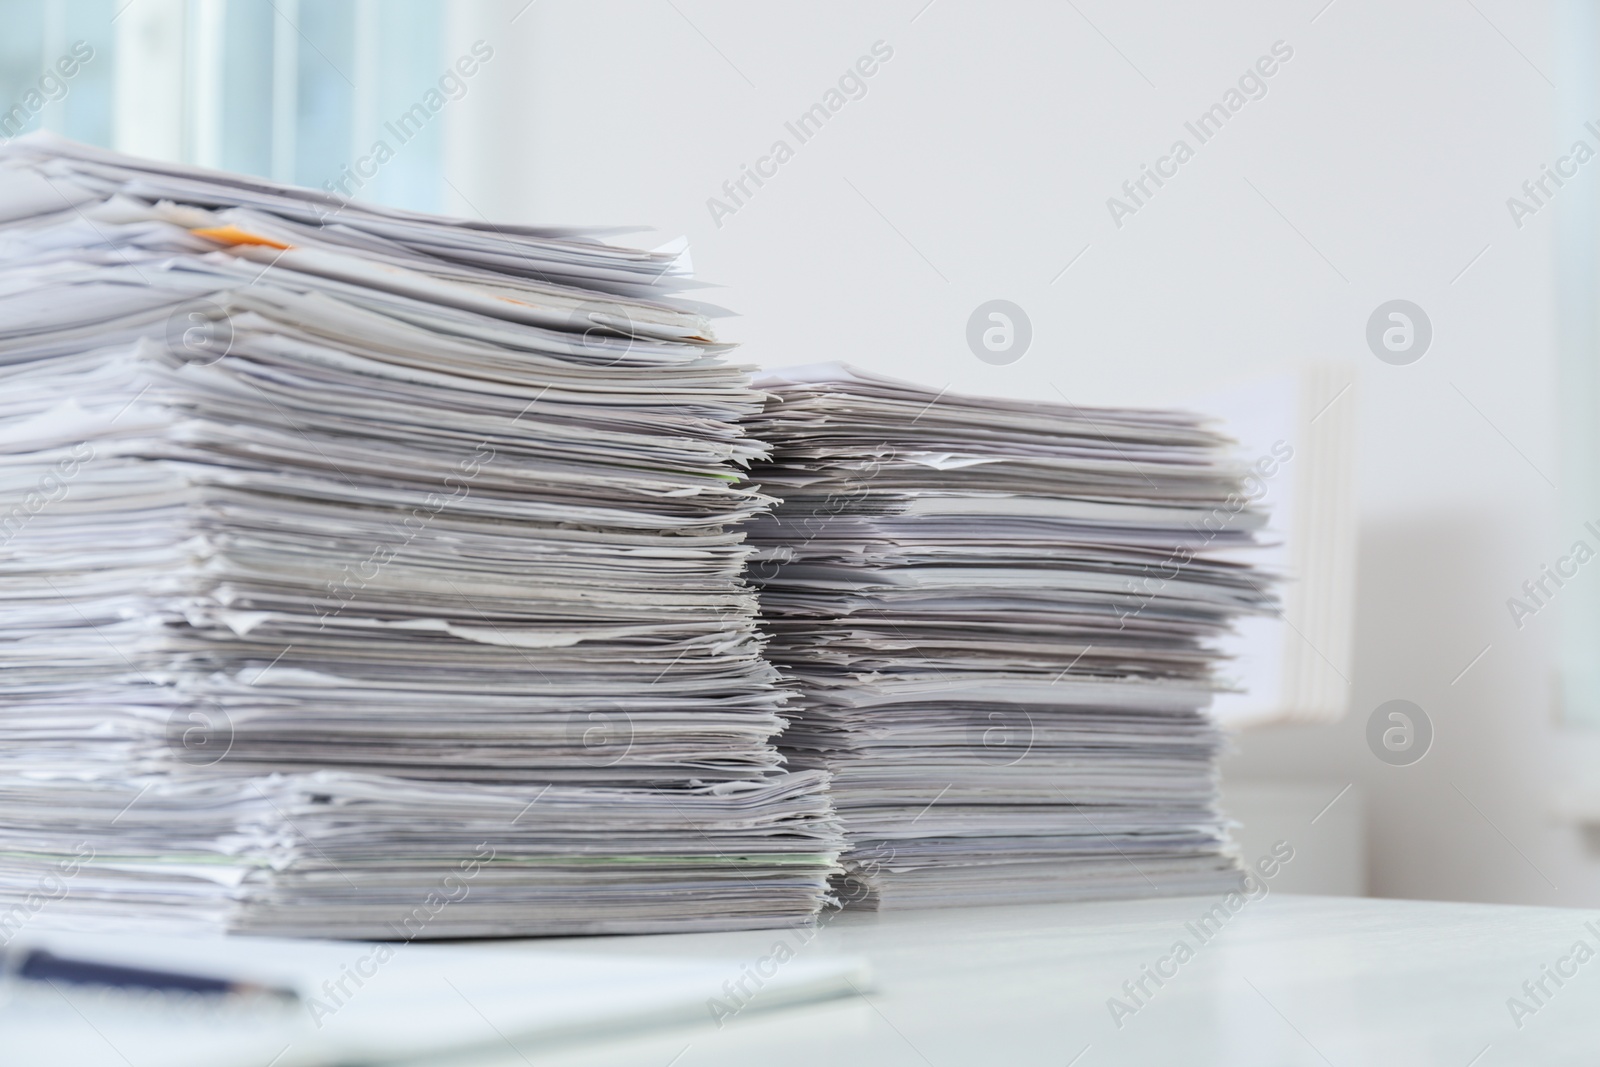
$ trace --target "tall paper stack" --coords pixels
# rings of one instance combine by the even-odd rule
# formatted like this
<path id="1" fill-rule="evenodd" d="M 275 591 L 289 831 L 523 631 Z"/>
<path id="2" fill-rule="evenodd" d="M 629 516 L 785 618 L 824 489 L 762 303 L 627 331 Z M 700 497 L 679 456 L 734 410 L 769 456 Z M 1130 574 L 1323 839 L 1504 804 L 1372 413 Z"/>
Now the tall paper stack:
<path id="1" fill-rule="evenodd" d="M 841 842 L 821 770 L 787 773 L 773 744 L 784 696 L 762 651 L 741 523 L 766 504 L 744 477 L 764 447 L 740 428 L 763 400 L 715 341 L 703 310 L 673 296 L 689 284 L 682 250 L 634 251 L 568 232 L 457 221 L 357 206 L 264 181 L 151 163 L 36 135 L 0 149 L 0 704 L 0 939 L 27 922 L 193 926 L 337 937 L 423 937 L 748 928 L 804 922 L 820 908 Z"/>
<path id="2" fill-rule="evenodd" d="M 1269 577 L 1238 558 L 1265 521 L 1244 490 L 1246 467 L 1199 417 L 1172 411 L 1101 409 L 952 395 L 834 365 L 782 371 L 757 383 L 774 395 L 750 432 L 774 445 L 772 460 L 756 467 L 756 479 L 784 504 L 752 527 L 764 614 L 774 635 L 769 652 L 801 690 L 794 723 L 780 740 L 796 766 L 833 770 L 833 793 L 850 842 L 844 896 L 865 905 L 1003 902 L 1207 891 L 1238 878 L 1217 802 L 1218 730 L 1204 712 L 1216 686 L 1217 640 L 1237 617 L 1276 610 Z"/>

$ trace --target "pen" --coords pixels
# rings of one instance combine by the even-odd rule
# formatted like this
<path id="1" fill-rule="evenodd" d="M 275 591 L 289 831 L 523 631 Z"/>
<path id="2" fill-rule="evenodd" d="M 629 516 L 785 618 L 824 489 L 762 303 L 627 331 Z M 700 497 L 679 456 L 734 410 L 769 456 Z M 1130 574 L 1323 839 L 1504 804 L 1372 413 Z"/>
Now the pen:
<path id="1" fill-rule="evenodd" d="M 11 973 L 24 980 L 170 992 L 181 992 L 223 996 L 267 996 L 298 1002 L 298 994 L 292 989 L 187 972 L 153 969 L 59 955 L 44 949 L 27 949 L 20 952 Z"/>

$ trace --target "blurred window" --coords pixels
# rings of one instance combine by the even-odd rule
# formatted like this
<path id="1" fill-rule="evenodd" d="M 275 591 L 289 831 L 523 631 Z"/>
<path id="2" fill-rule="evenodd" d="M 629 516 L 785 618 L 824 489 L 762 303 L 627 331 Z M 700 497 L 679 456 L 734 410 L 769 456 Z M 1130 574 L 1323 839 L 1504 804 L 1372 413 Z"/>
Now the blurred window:
<path id="1" fill-rule="evenodd" d="M 0 139 L 42 128 L 82 141 L 148 156 L 249 173 L 314 187 L 333 187 L 359 199 L 436 212 L 443 206 L 443 124 L 434 121 L 406 128 L 402 139 L 389 132 L 391 124 L 415 108 L 446 71 L 444 0 L 80 0 L 3 0 L 7 28 L 0 36 Z M 372 149 L 381 138 L 387 146 L 379 161 Z"/>

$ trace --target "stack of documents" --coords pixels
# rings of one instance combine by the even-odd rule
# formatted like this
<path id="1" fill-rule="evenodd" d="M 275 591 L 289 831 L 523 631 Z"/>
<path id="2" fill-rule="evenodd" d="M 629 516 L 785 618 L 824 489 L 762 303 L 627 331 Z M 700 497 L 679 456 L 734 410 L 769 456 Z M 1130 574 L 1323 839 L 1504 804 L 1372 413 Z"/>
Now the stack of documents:
<path id="1" fill-rule="evenodd" d="M 802 692 L 782 742 L 795 766 L 833 770 L 833 794 L 848 836 L 846 897 L 866 905 L 977 903 L 1205 891 L 1235 879 L 1235 863 L 1217 807 L 1218 730 L 1204 712 L 1216 688 L 1217 640 L 1237 617 L 1275 611 L 1271 580 L 1246 559 L 1264 519 L 1243 487 L 1246 467 L 1199 417 L 1180 412 L 1076 407 L 952 395 L 834 365 L 797 368 L 757 382 L 774 396 L 750 430 L 774 449 L 755 477 L 784 504 L 751 526 L 772 656 Z"/>
<path id="2" fill-rule="evenodd" d="M 785 695 L 763 653 L 741 524 L 768 503 L 745 479 L 764 447 L 740 427 L 763 400 L 715 341 L 704 309 L 673 295 L 690 286 L 683 249 L 632 251 L 575 233 L 457 221 L 360 206 L 259 180 L 142 161 L 53 139 L 27 136 L 0 149 L 0 502 L 0 928 L 16 909 L 86 922 L 161 921 L 334 937 L 452 936 L 759 927 L 805 921 L 822 903 L 841 841 L 820 770 L 789 773 L 773 744 Z M 43 880 L 68 888 L 36 910 L 22 904 Z"/>

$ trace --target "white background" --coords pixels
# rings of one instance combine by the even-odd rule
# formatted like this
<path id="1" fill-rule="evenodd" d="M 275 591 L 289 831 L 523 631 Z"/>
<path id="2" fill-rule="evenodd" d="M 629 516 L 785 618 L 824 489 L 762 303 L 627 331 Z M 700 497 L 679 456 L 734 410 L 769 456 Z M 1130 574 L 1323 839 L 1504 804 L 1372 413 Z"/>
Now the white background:
<path id="1" fill-rule="evenodd" d="M 1358 376 L 1361 526 L 1358 628 L 1349 717 L 1336 727 L 1270 729 L 1242 736 L 1230 778 L 1360 784 L 1367 801 L 1371 890 L 1380 895 L 1581 905 L 1600 902 L 1600 871 L 1577 826 L 1554 815 L 1561 793 L 1600 779 L 1600 741 L 1558 724 L 1554 610 L 1515 630 L 1505 600 L 1581 533 L 1560 521 L 1553 238 L 1560 201 L 1516 230 L 1505 200 L 1583 131 L 1558 127 L 1562 73 L 1556 9 L 1508 0 L 1204 4 L 895 2 L 776 5 L 688 0 L 594 3 L 456 4 L 451 55 L 483 37 L 497 52 L 452 114 L 450 177 L 459 213 L 550 223 L 643 223 L 690 238 L 699 276 L 723 284 L 706 297 L 741 313 L 725 330 L 766 366 L 833 358 L 963 391 L 1101 403 L 1164 404 L 1309 359 L 1349 359 Z M 1119 230 L 1105 201 L 1185 130 L 1279 39 L 1295 50 L 1268 86 Z M 895 55 L 743 208 L 717 228 L 705 203 L 785 129 L 880 39 Z M 1435 723 L 1434 750 L 1413 767 L 1386 767 L 1364 745 L 1366 715 L 1393 697 L 1418 702 Z M 1033 349 L 1011 367 L 981 364 L 963 340 L 968 313 L 994 296 L 1018 302 L 1033 319 Z M 1393 297 L 1417 301 L 1434 323 L 1433 348 L 1411 367 L 1380 364 L 1363 341 L 1367 315 Z M 1560 197 L 1592 195 L 1596 161 Z"/>

